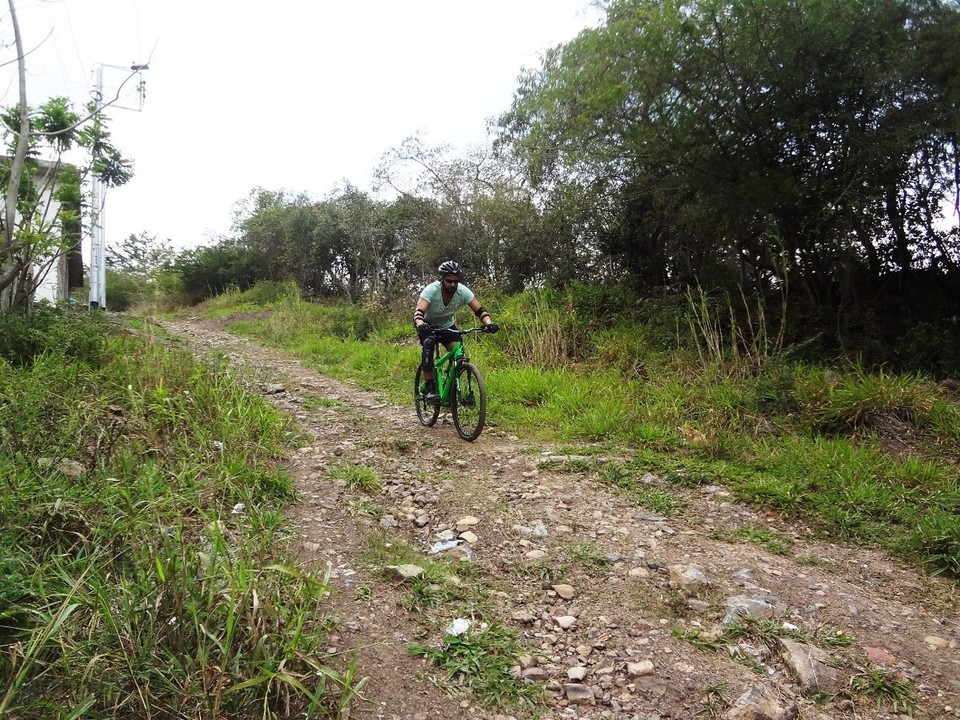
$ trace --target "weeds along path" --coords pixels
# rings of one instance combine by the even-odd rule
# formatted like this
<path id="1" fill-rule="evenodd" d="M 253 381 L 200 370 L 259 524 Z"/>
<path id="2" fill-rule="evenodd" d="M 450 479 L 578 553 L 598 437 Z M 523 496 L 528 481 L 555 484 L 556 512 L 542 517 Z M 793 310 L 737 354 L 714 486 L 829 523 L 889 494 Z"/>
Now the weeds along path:
<path id="1" fill-rule="evenodd" d="M 296 418 L 308 439 L 289 461 L 301 498 L 289 511 L 295 554 L 305 566 L 329 565 L 335 591 L 328 609 L 339 622 L 329 643 L 346 654 L 357 647 L 360 673 L 371 678 L 362 693 L 372 702 L 352 707 L 353 718 L 579 718 L 803 720 L 960 717 L 960 626 L 956 587 L 872 550 L 819 542 L 809 529 L 733 502 L 722 487 L 678 488 L 651 474 L 641 479 L 642 489 L 628 494 L 598 482 L 597 466 L 620 458 L 562 453 L 492 430 L 471 444 L 460 441 L 449 422 L 422 429 L 412 410 L 310 370 L 288 356 L 225 333 L 212 322 L 193 318 L 158 322 L 198 353 L 221 351 L 276 405 Z M 487 657 L 470 677 L 478 692 L 450 697 L 436 685 L 446 672 L 406 651 L 409 642 L 439 649 L 446 628 L 456 618 L 502 624 L 516 633 L 522 650 L 512 671 L 527 683 L 543 683 L 547 691 L 537 708 L 496 704 L 495 697 L 513 692 Z M 385 567 L 417 564 L 427 575 L 403 582 Z M 433 554 L 447 538 L 461 541 L 455 548 Z"/>

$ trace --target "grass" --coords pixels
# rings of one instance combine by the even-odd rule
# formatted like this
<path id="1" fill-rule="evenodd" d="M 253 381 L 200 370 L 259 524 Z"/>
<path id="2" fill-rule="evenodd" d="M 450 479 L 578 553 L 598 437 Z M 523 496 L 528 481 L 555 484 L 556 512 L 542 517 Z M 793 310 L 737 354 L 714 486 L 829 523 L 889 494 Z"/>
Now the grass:
<path id="1" fill-rule="evenodd" d="M 601 480 L 633 495 L 639 504 L 663 515 L 683 513 L 683 504 L 669 490 L 669 483 L 726 485 L 739 500 L 803 521 L 825 537 L 879 547 L 924 565 L 930 572 L 960 578 L 960 486 L 955 482 L 960 455 L 960 404 L 922 376 L 867 371 L 856 365 L 827 368 L 790 363 L 778 337 L 766 332 L 763 308 L 750 309 L 749 326 L 724 335 L 702 296 L 690 295 L 687 322 L 672 337 L 652 319 L 647 326 L 590 321 L 564 293 L 546 291 L 506 299 L 498 317 L 505 332 L 469 345 L 470 356 L 484 374 L 489 394 L 488 416 L 498 429 L 533 440 L 576 447 L 591 444 L 618 449 L 628 460 L 601 473 Z M 419 355 L 405 312 L 396 321 L 379 309 L 362 317 L 359 306 L 310 304 L 285 296 L 266 306 L 272 315 L 235 324 L 233 330 L 287 350 L 325 373 L 383 392 L 394 402 L 408 403 L 410 379 Z M 642 487 L 637 481 L 650 471 L 668 486 Z M 237 308 L 249 306 L 252 301 L 241 294 L 233 299 Z"/>
<path id="2" fill-rule="evenodd" d="M 423 569 L 422 575 L 404 580 L 404 605 L 408 611 L 420 616 L 443 605 L 461 601 L 463 597 L 462 586 L 459 581 L 459 575 L 462 568 L 449 565 L 440 558 L 430 560 L 417 550 L 398 538 L 389 538 L 380 531 L 373 531 L 366 536 L 363 553 L 365 561 L 371 565 L 383 568 L 396 565 L 413 564 Z"/>
<path id="3" fill-rule="evenodd" d="M 329 478 L 341 480 L 350 488 L 369 494 L 375 494 L 379 492 L 382 485 L 379 473 L 374 469 L 360 465 L 341 463 L 330 470 L 327 474 Z"/>
<path id="4" fill-rule="evenodd" d="M 726 526 L 719 526 L 708 534 L 708 538 L 728 542 L 734 542 L 743 539 L 766 548 L 771 553 L 784 556 L 792 554 L 792 539 L 787 537 L 782 534 L 764 527 L 748 525 L 735 528 L 730 528 Z"/>
<path id="5" fill-rule="evenodd" d="M 812 630 L 803 627 L 791 625 L 778 618 L 760 619 L 747 615 L 741 617 L 738 621 L 725 626 L 717 632 L 708 633 L 696 628 L 687 629 L 679 625 L 673 626 L 671 632 L 673 637 L 687 642 L 699 650 L 706 652 L 726 651 L 727 648 L 742 641 L 771 645 L 781 638 L 786 638 L 799 642 L 811 644 L 826 644 L 836 647 L 850 642 L 838 642 L 837 639 L 849 640 L 849 636 L 829 628 L 825 631 L 821 626 Z M 825 642 L 825 638 L 832 633 L 833 640 Z"/>
<path id="6" fill-rule="evenodd" d="M 311 397 L 305 397 L 302 402 L 302 406 L 306 409 L 312 410 L 321 409 L 325 409 L 342 406 L 341 402 L 337 400 L 327 398 Z"/>
<path id="7" fill-rule="evenodd" d="M 798 642 L 831 650 L 851 647 L 855 640 L 844 631 L 827 624 L 810 627 L 798 626 L 786 623 L 780 618 L 760 619 L 744 615 L 737 621 L 711 632 L 676 625 L 671 628 L 672 636 L 689 644 L 701 651 L 728 654 L 758 674 L 766 676 L 769 671 L 752 656 L 731 652 L 732 648 L 744 642 L 754 646 L 770 648 L 781 638 L 787 638 Z M 909 682 L 890 677 L 884 670 L 874 668 L 868 671 L 860 671 L 850 677 L 850 690 L 876 698 L 878 705 L 889 704 L 895 712 L 901 711 L 912 714 L 912 689 Z M 725 706 L 720 690 L 709 690 L 701 706 L 709 716 L 716 717 Z M 837 666 L 854 667 L 855 661 L 847 654 L 834 657 Z"/>
<path id="8" fill-rule="evenodd" d="M 593 542 L 588 542 L 578 543 L 571 546 L 568 551 L 570 559 L 578 563 L 588 571 L 597 572 L 604 572 L 610 569 L 613 564 L 611 560 L 601 552 Z"/>
<path id="9" fill-rule="evenodd" d="M 913 690 L 911 682 L 905 679 L 896 678 L 883 669 L 873 668 L 854 676 L 851 680 L 851 688 L 872 697 L 876 701 L 878 708 L 888 705 L 894 713 L 905 712 L 908 716 L 913 716 Z"/>
<path id="10" fill-rule="evenodd" d="M 617 463 L 607 463 L 598 469 L 598 479 L 605 484 L 614 486 L 628 496 L 635 503 L 640 506 L 659 514 L 670 516 L 681 514 L 684 508 L 684 502 L 674 494 L 649 485 L 644 479 L 648 473 L 640 473 L 640 468 L 635 465 L 627 466 Z"/>
<path id="11" fill-rule="evenodd" d="M 712 719 L 720 717 L 722 712 L 730 705 L 724 694 L 728 692 L 728 686 L 724 683 L 720 683 L 708 686 L 704 692 L 704 698 L 701 702 L 701 709 L 700 714 Z"/>
<path id="12" fill-rule="evenodd" d="M 221 356 L 204 361 L 122 333 L 97 313 L 42 315 L 43 338 L 60 338 L 55 346 L 35 347 L 32 354 L 0 353 L 0 533 L 6 553 L 0 564 L 0 685 L 0 715 L 27 719 L 57 717 L 269 717 L 280 707 L 310 718 L 344 715 L 364 683 L 350 660 L 324 658 L 325 638 L 336 625 L 323 609 L 330 590 L 325 576 L 298 569 L 283 551 L 287 536 L 282 509 L 296 495 L 282 462 L 299 437 L 288 421 L 256 394 L 248 392 Z"/>
<path id="13" fill-rule="evenodd" d="M 531 707 L 541 700 L 543 693 L 543 684 L 528 684 L 513 675 L 510 670 L 517 664 L 517 655 L 522 651 L 515 633 L 499 623 L 494 623 L 477 630 L 475 622 L 466 633 L 459 635 L 446 634 L 437 646 L 432 647 L 420 644 L 410 644 L 409 651 L 412 655 L 425 657 L 443 673 L 442 685 L 452 690 L 468 690 L 485 705 L 496 707 L 514 705 Z"/>
<path id="14" fill-rule="evenodd" d="M 450 625 L 452 618 L 472 618 L 470 630 L 458 636 L 445 634 L 437 646 L 411 644 L 408 649 L 412 655 L 426 657 L 442 674 L 429 676 L 436 684 L 453 694 L 466 693 L 490 708 L 521 706 L 531 709 L 543 701 L 543 685 L 525 683 L 511 672 L 522 649 L 515 632 L 494 621 L 488 624 L 480 620 L 491 613 L 490 599 L 500 583 L 470 564 L 451 562 L 439 556 L 428 558 L 401 540 L 389 538 L 379 531 L 373 531 L 366 536 L 364 556 L 369 564 L 380 567 L 413 563 L 424 570 L 421 574 L 403 581 L 403 605 L 421 627 L 420 637 L 426 637 Z"/>
<path id="15" fill-rule="evenodd" d="M 451 598 L 448 587 L 428 576 L 421 576 L 407 580 L 408 591 L 405 595 L 405 605 L 408 611 L 419 614 L 438 607 Z"/>

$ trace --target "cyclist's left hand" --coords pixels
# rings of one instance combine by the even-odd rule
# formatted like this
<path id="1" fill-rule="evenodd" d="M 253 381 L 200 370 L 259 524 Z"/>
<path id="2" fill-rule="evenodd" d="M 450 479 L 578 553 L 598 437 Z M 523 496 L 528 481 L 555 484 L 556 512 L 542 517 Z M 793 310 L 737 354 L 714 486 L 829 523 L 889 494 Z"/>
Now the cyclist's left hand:
<path id="1" fill-rule="evenodd" d="M 495 333 L 499 331 L 499 326 L 496 322 L 491 322 L 484 326 L 484 332 L 491 333 Z"/>

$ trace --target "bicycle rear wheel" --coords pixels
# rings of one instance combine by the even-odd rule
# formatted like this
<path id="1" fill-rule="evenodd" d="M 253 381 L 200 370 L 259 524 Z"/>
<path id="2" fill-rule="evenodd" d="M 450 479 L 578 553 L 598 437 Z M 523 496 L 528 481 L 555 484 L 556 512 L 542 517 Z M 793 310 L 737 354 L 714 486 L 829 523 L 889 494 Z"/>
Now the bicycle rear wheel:
<path id="1" fill-rule="evenodd" d="M 440 410 L 439 401 L 428 402 L 424 399 L 422 373 L 422 367 L 417 367 L 413 389 L 415 406 L 419 422 L 425 426 L 432 426 L 436 423 Z"/>
<path id="2" fill-rule="evenodd" d="M 483 429 L 486 412 L 486 395 L 484 382 L 477 368 L 470 363 L 461 363 L 456 369 L 455 382 L 453 386 L 451 405 L 451 412 L 454 425 L 459 435 L 465 440 L 472 441 L 479 437 Z"/>

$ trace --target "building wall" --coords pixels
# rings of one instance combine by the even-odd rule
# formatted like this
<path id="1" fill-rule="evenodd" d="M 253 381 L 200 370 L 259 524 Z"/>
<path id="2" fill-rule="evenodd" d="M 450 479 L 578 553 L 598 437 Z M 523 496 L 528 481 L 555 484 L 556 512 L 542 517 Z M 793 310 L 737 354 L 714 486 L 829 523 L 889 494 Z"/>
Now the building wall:
<path id="1" fill-rule="evenodd" d="M 54 303 L 69 299 L 69 291 L 67 261 L 66 254 L 62 252 L 55 260 L 43 277 L 35 292 L 35 300 L 47 300 Z M 34 276 L 39 278 L 44 269 L 34 265 Z"/>

